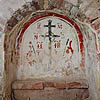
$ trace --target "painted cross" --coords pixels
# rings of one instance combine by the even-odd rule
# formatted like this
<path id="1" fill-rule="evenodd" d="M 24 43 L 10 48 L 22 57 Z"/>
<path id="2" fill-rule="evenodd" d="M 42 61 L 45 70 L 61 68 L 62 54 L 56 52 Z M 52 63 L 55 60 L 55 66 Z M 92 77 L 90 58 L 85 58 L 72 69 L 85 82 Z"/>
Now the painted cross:
<path id="1" fill-rule="evenodd" d="M 56 25 L 51 25 L 52 21 L 53 20 L 48 20 L 48 25 L 44 25 L 44 27 L 48 27 L 48 35 L 43 36 L 45 35 L 41 35 L 44 37 L 49 37 L 49 41 L 51 42 L 52 37 L 61 37 L 58 35 L 52 35 L 52 30 L 51 29 L 52 27 L 56 27 Z"/>

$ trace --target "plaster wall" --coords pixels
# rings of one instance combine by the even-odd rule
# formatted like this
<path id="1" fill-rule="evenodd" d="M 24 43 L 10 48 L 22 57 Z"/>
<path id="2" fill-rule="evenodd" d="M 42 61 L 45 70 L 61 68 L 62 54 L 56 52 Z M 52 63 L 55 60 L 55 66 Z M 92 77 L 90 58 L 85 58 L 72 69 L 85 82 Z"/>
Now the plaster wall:
<path id="1" fill-rule="evenodd" d="M 98 0 L 65 0 L 51 0 L 48 2 L 45 0 L 45 7 L 44 5 L 43 7 L 44 1 L 38 0 L 34 0 L 35 2 L 39 1 L 39 2 L 41 9 L 59 9 L 68 14 L 77 20 L 83 25 L 84 25 L 89 32 L 89 36 L 86 37 L 86 39 L 89 40 L 85 42 L 88 44 L 88 48 L 87 52 L 89 51 L 90 53 L 85 56 L 89 55 L 86 60 L 87 63 L 86 63 L 88 79 L 90 79 L 89 81 L 91 89 L 91 100 L 96 100 L 97 98 L 95 92 L 97 89 L 99 97 L 100 100 L 100 10 L 99 5 L 100 7 L 100 1 Z M 4 1 L 6 0 L 1 0 L 0 3 L 0 23 L 1 33 L 3 33 L 4 25 L 5 27 L 6 23 L 8 20 L 16 10 L 20 8 L 22 9 L 22 5 L 27 4 L 25 3 L 31 0 L 25 0 L 27 1 L 22 0 L 18 0 L 14 1 L 15 0 L 10 0 Z M 38 7 L 34 8 L 32 9 L 38 9 Z M 95 87 L 95 80 L 97 85 Z M 94 40 L 96 40 L 96 44 L 95 42 Z M 2 41 L 1 44 L 3 43 Z M 46 6 L 47 5 L 49 6 Z M 46 8 L 43 8 L 44 7 Z M 87 39 L 88 38 L 90 39 Z M 95 60 L 96 59 L 98 60 Z M 92 83 L 94 84 L 91 84 Z"/>

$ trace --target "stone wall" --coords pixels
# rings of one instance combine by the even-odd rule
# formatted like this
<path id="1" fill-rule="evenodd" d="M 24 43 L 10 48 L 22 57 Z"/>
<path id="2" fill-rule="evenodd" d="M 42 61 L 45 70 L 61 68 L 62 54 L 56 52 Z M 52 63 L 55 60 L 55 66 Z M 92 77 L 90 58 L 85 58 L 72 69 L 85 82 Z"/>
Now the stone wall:
<path id="1" fill-rule="evenodd" d="M 64 12 L 70 16 L 75 19 L 87 29 L 89 33 L 89 36 L 86 37 L 86 40 L 88 37 L 88 41 L 86 41 L 88 46 L 88 49 L 90 53 L 88 55 L 90 56 L 87 59 L 88 63 L 86 63 L 88 79 L 89 79 L 90 86 L 91 100 L 97 100 L 96 94 L 95 94 L 97 89 L 98 90 L 99 100 L 100 98 L 100 63 L 100 10 L 99 5 L 100 7 L 100 1 L 98 0 L 43 0 L 33 0 L 33 3 L 27 3 L 32 1 L 30 0 L 6 0 L 1 0 L 0 3 L 0 25 L 1 29 L 0 32 L 2 32 L 7 21 L 10 26 L 9 28 L 12 29 L 13 26 L 16 25 L 19 20 L 24 16 L 26 16 L 26 13 L 21 14 L 23 16 L 20 16 L 20 12 L 19 8 L 23 10 L 23 12 L 26 12 L 27 10 L 31 11 L 35 11 L 45 9 L 51 9 L 55 10 L 58 9 Z M 96 49 L 92 48 L 96 45 Z M 95 80 L 97 85 L 95 87 Z M 13 20 L 14 22 L 15 23 L 11 24 Z M 94 38 L 96 40 L 96 44 L 94 40 Z M 14 17 L 13 16 L 11 20 L 11 18 L 12 14 Z M 17 19 L 16 21 L 16 17 L 17 15 Z M 25 6 L 26 4 L 28 6 Z M 98 60 L 95 60 L 96 58 Z M 17 9 L 17 12 L 14 11 L 16 11 Z M 10 19 L 9 21 L 7 20 Z M 90 60 L 91 57 L 91 62 Z M 22 6 L 23 4 L 24 6 Z M 95 59 L 93 59 L 94 57 Z M 1 43 L 2 45 L 2 42 Z M 92 63 L 93 62 L 95 63 Z M 91 84 L 92 83 L 94 84 Z"/>

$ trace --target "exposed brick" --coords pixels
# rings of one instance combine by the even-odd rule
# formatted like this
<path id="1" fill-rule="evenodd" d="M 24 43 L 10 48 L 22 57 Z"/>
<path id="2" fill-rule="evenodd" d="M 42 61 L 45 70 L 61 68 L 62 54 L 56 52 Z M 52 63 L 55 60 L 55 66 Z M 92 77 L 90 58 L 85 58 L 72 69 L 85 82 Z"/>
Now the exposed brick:
<path id="1" fill-rule="evenodd" d="M 87 89 L 88 87 L 88 83 L 82 82 L 69 82 L 71 83 L 67 83 L 67 88 L 72 89 L 72 88 L 81 89 Z"/>
<path id="2" fill-rule="evenodd" d="M 32 84 L 32 89 L 43 89 L 43 83 L 41 82 L 39 83 Z"/>
<path id="3" fill-rule="evenodd" d="M 34 89 L 32 90 L 37 89 L 43 89 L 43 83 L 41 82 L 35 82 L 27 81 L 23 81 L 21 82 L 17 81 L 15 82 L 14 82 L 12 87 L 14 88 L 12 89 Z"/>
<path id="4" fill-rule="evenodd" d="M 36 10 L 40 10 L 41 9 L 39 3 L 38 2 L 32 1 L 33 4 L 36 9 Z"/>
<path id="5" fill-rule="evenodd" d="M 66 83 L 56 83 L 54 84 L 56 88 L 61 89 L 65 89 L 66 87 Z"/>
<path id="6" fill-rule="evenodd" d="M 61 89 L 65 89 L 66 87 L 66 82 L 47 82 L 46 81 L 45 86 L 44 88 L 49 87 L 51 87 Z"/>
<path id="7" fill-rule="evenodd" d="M 7 26 L 14 27 L 14 25 L 16 25 L 18 21 L 15 17 L 11 17 L 10 21 L 9 19 L 7 23 L 9 25 Z"/>
<path id="8" fill-rule="evenodd" d="M 54 83 L 52 82 L 46 82 L 45 85 L 45 87 L 54 87 Z"/>
<path id="9" fill-rule="evenodd" d="M 68 88 L 71 88 L 69 89 L 74 88 L 80 88 L 81 86 L 81 84 L 77 82 L 70 82 L 72 83 L 68 83 Z"/>

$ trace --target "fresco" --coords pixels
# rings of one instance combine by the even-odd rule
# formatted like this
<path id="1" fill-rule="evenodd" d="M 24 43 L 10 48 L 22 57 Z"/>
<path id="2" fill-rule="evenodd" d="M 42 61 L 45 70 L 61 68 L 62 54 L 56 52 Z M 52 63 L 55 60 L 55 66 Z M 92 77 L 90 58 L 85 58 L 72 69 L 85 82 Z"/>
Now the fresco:
<path id="1" fill-rule="evenodd" d="M 45 15 L 44 15 L 34 18 L 28 22 L 26 24 L 23 29 L 20 33 L 18 38 L 17 39 L 17 44 L 16 44 L 18 61 L 17 74 L 17 78 L 22 80 L 23 79 L 31 78 L 50 77 L 66 77 L 72 74 L 78 74 L 83 72 L 82 68 L 80 67 L 85 67 L 80 65 L 83 63 L 84 63 L 84 53 L 83 55 L 84 50 L 83 43 L 83 37 L 81 32 L 78 26 L 73 21 L 66 17 L 58 14 L 51 14 L 53 13 Z M 74 69 L 78 69 L 79 72 L 77 73 L 78 72 Z"/>

